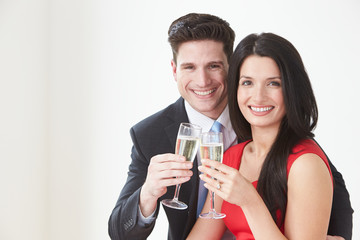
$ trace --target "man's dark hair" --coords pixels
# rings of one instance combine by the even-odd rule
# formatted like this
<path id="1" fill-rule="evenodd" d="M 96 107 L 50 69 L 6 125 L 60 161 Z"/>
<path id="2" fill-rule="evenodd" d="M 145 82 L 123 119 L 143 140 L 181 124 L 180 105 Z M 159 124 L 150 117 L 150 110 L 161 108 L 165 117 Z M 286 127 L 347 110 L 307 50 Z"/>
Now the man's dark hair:
<path id="1" fill-rule="evenodd" d="M 184 42 L 200 40 L 212 40 L 223 43 L 223 49 L 228 61 L 229 61 L 233 51 L 233 46 L 235 37 L 235 33 L 231 28 L 228 22 L 216 16 L 206 14 L 190 13 L 175 20 L 170 26 L 168 32 L 168 40 L 171 46 L 173 54 L 173 59 L 176 64 L 179 46 Z"/>

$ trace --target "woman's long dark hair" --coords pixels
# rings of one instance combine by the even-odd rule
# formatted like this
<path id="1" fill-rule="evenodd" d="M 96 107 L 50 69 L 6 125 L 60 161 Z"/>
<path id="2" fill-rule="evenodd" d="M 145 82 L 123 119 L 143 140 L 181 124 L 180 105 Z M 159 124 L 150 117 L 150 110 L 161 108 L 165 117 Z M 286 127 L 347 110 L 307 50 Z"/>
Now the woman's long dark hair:
<path id="1" fill-rule="evenodd" d="M 282 86 L 286 114 L 282 120 L 278 134 L 263 164 L 258 181 L 257 190 L 262 197 L 275 222 L 280 226 L 284 223 L 287 201 L 287 161 L 292 149 L 301 139 L 311 138 L 315 135 L 312 132 L 317 123 L 318 115 L 317 105 L 310 81 L 300 55 L 293 45 L 285 39 L 277 35 L 270 33 L 263 33 L 261 34 L 251 34 L 244 38 L 237 46 L 231 58 L 230 62 L 228 78 L 228 89 L 230 117 L 232 125 L 239 139 L 242 141 L 248 140 L 252 138 L 250 125 L 244 117 L 239 108 L 237 98 L 237 93 L 239 81 L 240 68 L 246 58 L 252 55 L 256 55 L 264 57 L 269 57 L 276 62 L 281 74 Z M 280 221 L 277 220 L 277 210 L 281 211 Z"/>

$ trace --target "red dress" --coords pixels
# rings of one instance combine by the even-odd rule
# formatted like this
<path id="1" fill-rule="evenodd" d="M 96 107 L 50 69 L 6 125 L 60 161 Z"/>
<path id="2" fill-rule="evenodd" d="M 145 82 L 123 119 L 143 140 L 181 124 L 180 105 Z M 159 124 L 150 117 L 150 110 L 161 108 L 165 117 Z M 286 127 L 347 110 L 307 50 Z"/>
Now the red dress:
<path id="1" fill-rule="evenodd" d="M 222 212 L 226 214 L 226 216 L 223 220 L 230 231 L 235 235 L 237 240 L 253 240 L 254 238 L 241 207 L 227 202 L 224 199 L 222 206 Z M 303 140 L 297 145 L 293 149 L 294 154 L 290 154 L 288 159 L 287 170 L 287 175 L 289 174 L 289 170 L 296 159 L 300 156 L 306 153 L 313 153 L 317 155 L 322 158 L 328 168 L 331 176 L 330 167 L 325 154 L 316 143 L 312 140 Z M 236 169 L 239 169 L 244 147 L 251 141 L 247 141 L 236 145 L 228 149 L 224 154 L 223 163 L 227 165 Z M 257 181 L 251 182 L 256 189 L 257 186 Z M 284 233 L 283 229 L 280 230 Z"/>

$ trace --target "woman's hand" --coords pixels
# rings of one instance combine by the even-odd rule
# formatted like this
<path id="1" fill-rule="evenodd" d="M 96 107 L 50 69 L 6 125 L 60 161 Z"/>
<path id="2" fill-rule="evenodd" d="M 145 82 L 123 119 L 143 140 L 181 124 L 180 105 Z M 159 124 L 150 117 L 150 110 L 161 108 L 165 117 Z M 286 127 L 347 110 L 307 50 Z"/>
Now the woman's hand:
<path id="1" fill-rule="evenodd" d="M 257 193 L 255 188 L 253 186 L 247 179 L 242 176 L 238 170 L 213 160 L 206 159 L 202 159 L 202 166 L 197 167 L 203 174 L 200 175 L 200 178 L 205 182 L 204 186 L 226 201 L 230 203 L 235 204 L 239 206 L 243 206 L 249 202 L 251 202 L 249 191 L 255 191 Z"/>
<path id="2" fill-rule="evenodd" d="M 345 240 L 343 237 L 339 236 L 332 236 L 328 235 L 326 239 L 327 240 Z"/>

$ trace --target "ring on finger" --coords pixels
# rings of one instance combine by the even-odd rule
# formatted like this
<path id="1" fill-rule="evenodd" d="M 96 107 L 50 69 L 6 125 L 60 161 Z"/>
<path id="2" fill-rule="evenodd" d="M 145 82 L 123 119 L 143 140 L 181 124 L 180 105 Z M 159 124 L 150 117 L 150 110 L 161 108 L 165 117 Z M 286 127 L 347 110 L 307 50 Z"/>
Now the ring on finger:
<path id="1" fill-rule="evenodd" d="M 216 187 L 219 191 L 221 188 L 221 184 L 219 183 L 218 182 Z"/>

